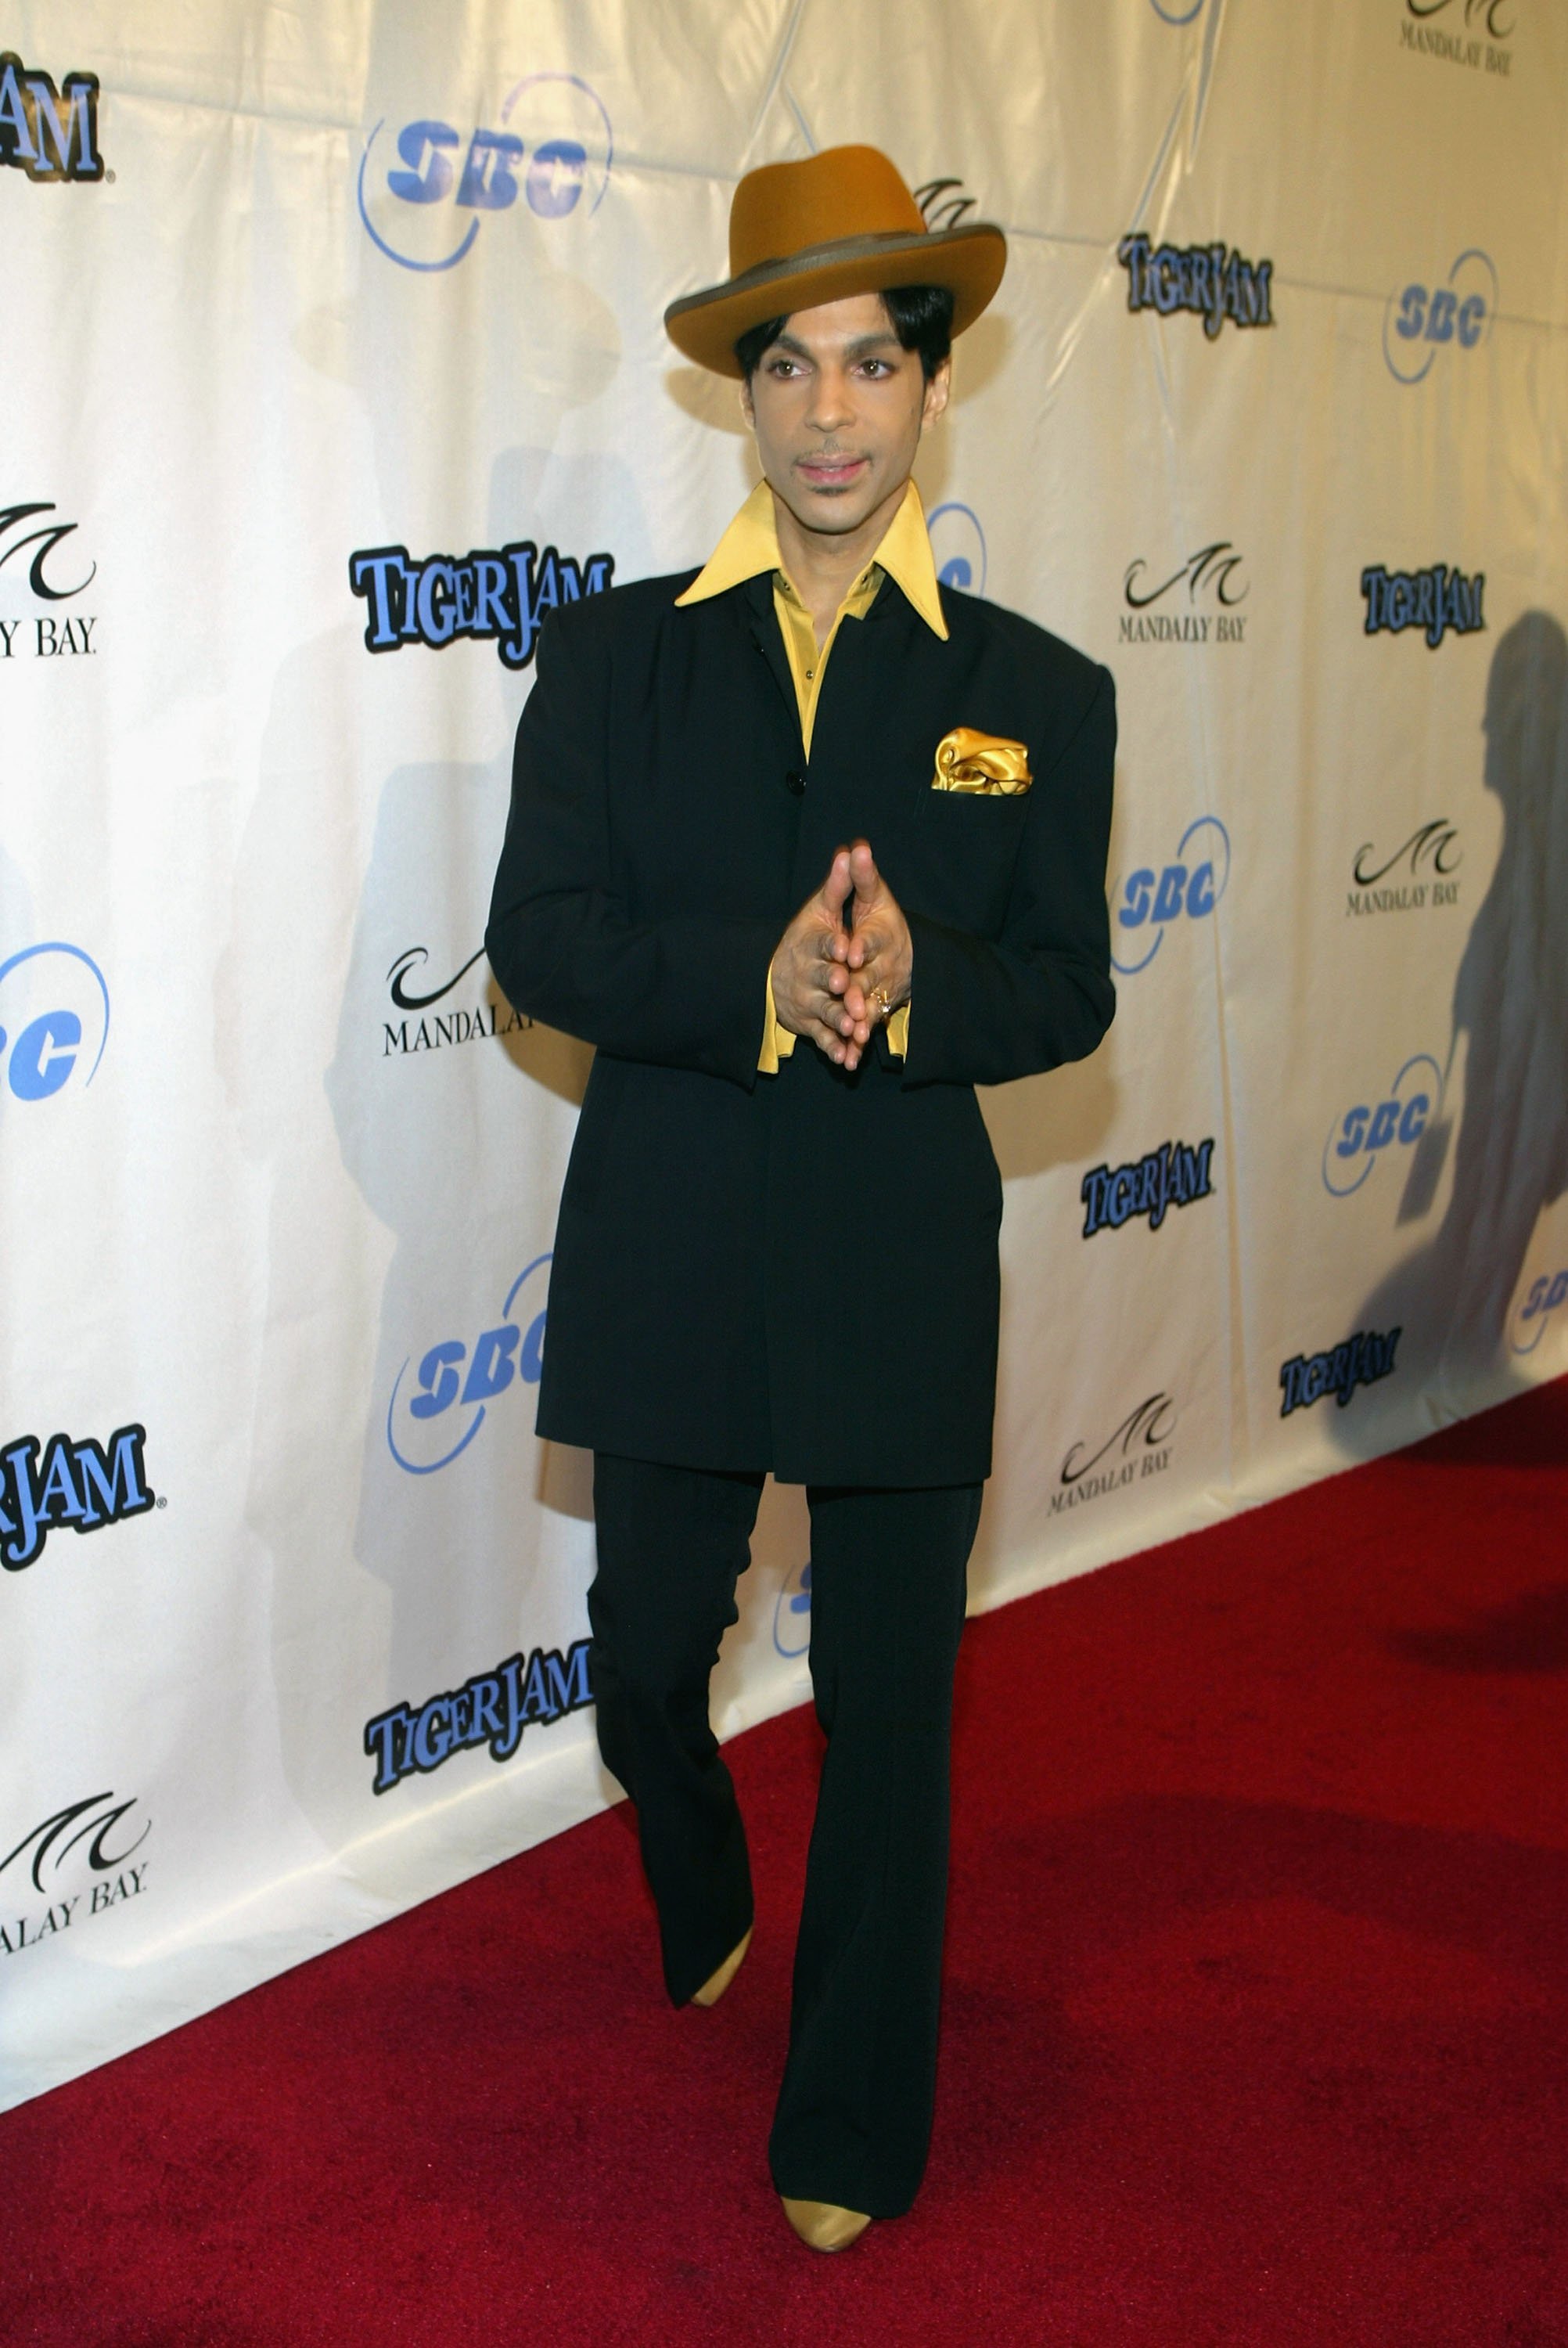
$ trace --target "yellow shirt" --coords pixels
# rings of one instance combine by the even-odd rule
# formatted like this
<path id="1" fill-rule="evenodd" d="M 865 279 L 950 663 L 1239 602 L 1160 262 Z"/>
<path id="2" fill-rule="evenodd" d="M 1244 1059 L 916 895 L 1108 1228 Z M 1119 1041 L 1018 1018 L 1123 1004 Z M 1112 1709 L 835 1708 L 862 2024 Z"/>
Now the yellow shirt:
<path id="1" fill-rule="evenodd" d="M 918 493 L 912 480 L 874 556 L 849 588 L 823 644 L 818 648 L 812 616 L 784 568 L 778 542 L 774 496 L 765 480 L 758 484 L 728 527 L 705 568 L 677 601 L 683 605 L 705 600 L 764 572 L 773 573 L 774 609 L 797 700 L 803 739 L 808 758 L 823 678 L 838 632 L 845 619 L 862 620 L 870 609 L 886 574 L 891 575 L 916 611 L 939 638 L 948 639 L 930 543 Z M 792 1055 L 797 1038 L 777 1023 L 770 975 L 767 983 L 764 1029 L 758 1066 L 762 1073 L 776 1074 L 780 1060 Z M 910 1004 L 905 1004 L 887 1021 L 888 1049 L 899 1057 L 906 1054 Z"/>

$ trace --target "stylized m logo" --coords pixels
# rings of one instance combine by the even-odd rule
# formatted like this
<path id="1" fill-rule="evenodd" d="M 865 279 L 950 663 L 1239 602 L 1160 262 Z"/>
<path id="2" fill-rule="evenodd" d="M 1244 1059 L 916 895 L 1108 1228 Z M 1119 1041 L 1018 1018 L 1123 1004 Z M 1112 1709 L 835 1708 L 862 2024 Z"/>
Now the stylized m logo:
<path id="1" fill-rule="evenodd" d="M 45 564 L 57 545 L 78 527 L 74 523 L 51 523 L 20 535 L 6 536 L 34 516 L 52 514 L 56 510 L 51 501 L 34 501 L 0 509 L 0 567 L 27 546 L 36 548 L 29 565 L 28 582 L 33 593 L 44 600 L 63 601 L 82 592 L 96 574 L 96 562 L 85 579 L 73 587 L 62 589 L 50 584 L 45 577 Z"/>

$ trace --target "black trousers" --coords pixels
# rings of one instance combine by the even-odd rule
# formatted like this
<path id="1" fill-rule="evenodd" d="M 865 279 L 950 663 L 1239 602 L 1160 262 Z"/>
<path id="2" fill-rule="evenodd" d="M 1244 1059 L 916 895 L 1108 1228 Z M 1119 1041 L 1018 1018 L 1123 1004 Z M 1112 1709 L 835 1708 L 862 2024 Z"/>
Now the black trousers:
<path id="1" fill-rule="evenodd" d="M 979 1517 L 979 1485 L 917 1489 L 811 1487 L 811 1666 L 816 1714 L 827 1739 L 794 1962 L 789 2053 L 769 2146 L 777 2190 L 890 2218 L 910 2207 L 925 2165 L 933 2105 L 948 1859 L 949 1739 L 953 1671 L 964 1618 L 967 1563 Z M 708 1722 L 708 1682 L 749 1550 L 763 1480 L 595 1455 L 599 1570 L 589 1595 L 591 1677 L 602 1757 L 636 1804 L 642 1856 L 659 1914 L 666 1985 L 672 2002 L 685 2003 L 753 1921 L 746 1838 L 730 1776 Z"/>

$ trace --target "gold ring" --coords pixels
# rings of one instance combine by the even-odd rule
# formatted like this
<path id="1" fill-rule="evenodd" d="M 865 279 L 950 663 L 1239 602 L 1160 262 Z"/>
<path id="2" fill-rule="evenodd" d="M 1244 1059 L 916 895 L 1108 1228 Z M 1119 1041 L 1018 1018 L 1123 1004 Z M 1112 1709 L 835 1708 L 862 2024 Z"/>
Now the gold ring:
<path id="1" fill-rule="evenodd" d="M 891 1008 L 890 1001 L 886 989 L 881 985 L 872 991 L 871 1001 L 877 1005 L 880 1019 L 885 1023 L 890 1017 Z"/>

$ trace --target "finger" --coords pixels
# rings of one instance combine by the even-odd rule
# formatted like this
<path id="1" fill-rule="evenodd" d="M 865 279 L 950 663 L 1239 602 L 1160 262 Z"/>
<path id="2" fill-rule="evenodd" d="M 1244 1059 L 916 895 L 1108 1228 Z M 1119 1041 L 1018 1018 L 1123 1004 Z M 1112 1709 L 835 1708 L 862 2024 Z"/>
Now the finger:
<path id="1" fill-rule="evenodd" d="M 804 1032 L 822 1053 L 837 1065 L 845 1065 L 848 1053 L 852 1047 L 845 1040 L 818 1022 L 809 1023 Z"/>
<path id="2" fill-rule="evenodd" d="M 844 1036 L 851 1033 L 856 1022 L 841 999 L 822 994 L 814 1004 L 810 1015 L 820 1025 L 835 1035 Z"/>
<path id="3" fill-rule="evenodd" d="M 863 839 L 856 842 L 849 852 L 848 864 L 855 894 L 855 909 L 856 916 L 875 903 L 881 891 L 881 880 L 869 843 Z"/>
<path id="4" fill-rule="evenodd" d="M 821 892 L 821 901 L 837 922 L 849 897 L 853 884 L 851 870 L 851 855 L 848 850 L 841 848 L 835 851 Z"/>
<path id="5" fill-rule="evenodd" d="M 856 933 L 862 948 L 858 957 L 850 956 L 850 967 L 857 973 L 861 985 L 869 988 L 888 978 L 893 939 L 878 926 L 868 926 Z"/>
<path id="6" fill-rule="evenodd" d="M 892 1005 L 882 999 L 877 988 L 863 981 L 850 988 L 844 998 L 844 1007 L 857 1031 L 864 1027 L 870 1033 L 891 1017 Z"/>

